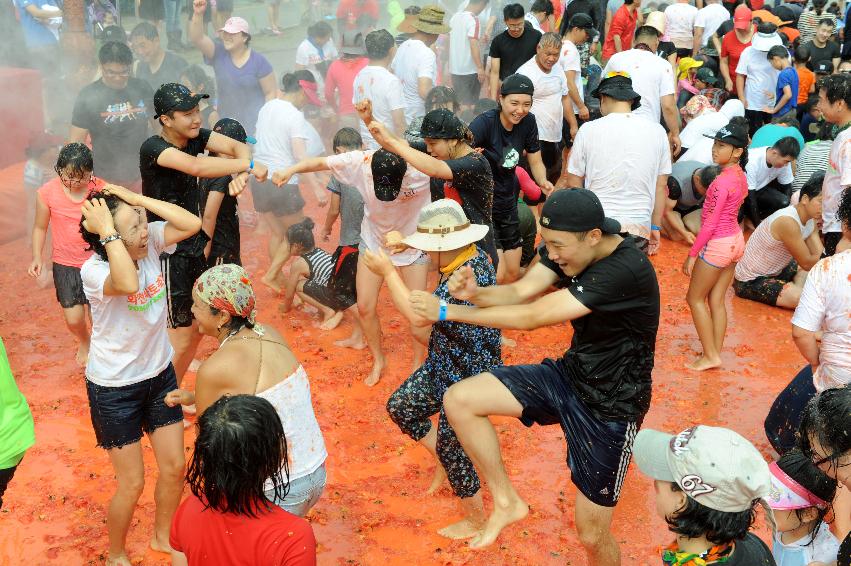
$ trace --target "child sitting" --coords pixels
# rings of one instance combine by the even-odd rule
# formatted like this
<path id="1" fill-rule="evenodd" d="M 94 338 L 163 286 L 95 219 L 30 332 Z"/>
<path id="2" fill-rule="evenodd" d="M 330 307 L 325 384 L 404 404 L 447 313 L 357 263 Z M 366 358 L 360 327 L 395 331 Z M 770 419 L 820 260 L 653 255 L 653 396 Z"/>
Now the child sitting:
<path id="1" fill-rule="evenodd" d="M 772 487 L 768 502 L 773 511 L 777 527 L 773 542 L 773 555 L 778 566 L 806 566 L 814 562 L 832 563 L 836 558 L 840 543 L 824 521 L 836 492 L 836 483 L 814 465 L 811 460 L 796 449 L 785 454 L 777 461 L 769 465 Z"/>

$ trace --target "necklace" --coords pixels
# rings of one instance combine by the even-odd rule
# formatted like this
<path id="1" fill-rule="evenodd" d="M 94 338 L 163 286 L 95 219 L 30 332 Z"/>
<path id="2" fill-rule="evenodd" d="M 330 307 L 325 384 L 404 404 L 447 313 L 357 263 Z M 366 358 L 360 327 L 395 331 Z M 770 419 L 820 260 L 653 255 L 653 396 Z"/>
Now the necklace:
<path id="1" fill-rule="evenodd" d="M 228 340 L 236 335 L 242 330 L 246 327 L 243 325 L 233 331 L 232 329 L 220 343 L 219 348 L 221 348 Z"/>

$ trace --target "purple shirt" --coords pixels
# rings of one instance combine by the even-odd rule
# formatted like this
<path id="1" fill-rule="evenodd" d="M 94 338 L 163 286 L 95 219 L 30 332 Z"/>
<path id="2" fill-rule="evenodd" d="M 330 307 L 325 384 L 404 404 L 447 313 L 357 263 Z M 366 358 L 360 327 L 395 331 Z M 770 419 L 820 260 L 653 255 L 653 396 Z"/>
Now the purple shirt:
<path id="1" fill-rule="evenodd" d="M 220 40 L 215 40 L 215 52 L 211 59 L 205 58 L 205 62 L 213 67 L 216 76 L 217 88 L 218 111 L 221 117 L 233 118 L 241 123 L 248 134 L 253 135 L 256 125 L 257 117 L 260 109 L 265 102 L 265 96 L 261 87 L 259 80 L 273 72 L 272 66 L 264 56 L 252 50 L 248 61 L 241 67 L 235 66 Z"/>

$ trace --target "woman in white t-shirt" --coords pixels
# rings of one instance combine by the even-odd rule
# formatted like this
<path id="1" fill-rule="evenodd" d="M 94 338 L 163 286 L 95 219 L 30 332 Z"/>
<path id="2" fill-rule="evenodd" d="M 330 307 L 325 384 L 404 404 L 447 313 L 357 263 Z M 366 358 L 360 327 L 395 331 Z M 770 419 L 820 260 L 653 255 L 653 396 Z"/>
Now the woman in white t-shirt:
<path id="1" fill-rule="evenodd" d="M 287 437 L 289 490 L 282 499 L 275 500 L 272 482 L 267 480 L 267 496 L 286 511 L 303 517 L 319 499 L 326 482 L 325 461 L 328 453 L 312 405 L 309 380 L 305 371 L 284 339 L 276 329 L 256 322 L 256 300 L 254 290 L 245 270 L 236 264 L 224 264 L 209 269 L 198 278 L 193 289 L 193 313 L 198 321 L 199 333 L 217 339 L 219 347 L 199 368 L 194 392 L 175 390 L 167 394 L 166 403 L 171 406 L 195 404 L 199 415 L 224 395 L 248 394 L 265 398 L 275 407 Z M 242 371 L 234 372 L 233 368 L 239 366 Z"/>
<path id="2" fill-rule="evenodd" d="M 90 351 L 85 374 L 91 417 L 98 445 L 107 450 L 117 481 L 117 490 L 110 502 L 107 523 L 109 538 L 108 564 L 129 566 L 125 543 L 135 507 L 144 486 L 144 466 L 140 440 L 143 432 L 148 434 L 158 464 L 157 497 L 153 534 L 150 544 L 154 550 L 169 552 L 169 531 L 172 516 L 182 494 L 184 464 L 182 410 L 164 405 L 165 395 L 177 386 L 166 322 L 167 293 L 160 261 L 160 254 L 173 252 L 177 243 L 197 233 L 201 227 L 201 219 L 179 206 L 136 194 L 122 187 L 107 185 L 101 193 L 95 193 L 83 205 L 82 237 L 95 253 L 80 268 L 84 291 L 91 308 L 92 328 Z M 165 221 L 147 223 L 146 211 Z"/>

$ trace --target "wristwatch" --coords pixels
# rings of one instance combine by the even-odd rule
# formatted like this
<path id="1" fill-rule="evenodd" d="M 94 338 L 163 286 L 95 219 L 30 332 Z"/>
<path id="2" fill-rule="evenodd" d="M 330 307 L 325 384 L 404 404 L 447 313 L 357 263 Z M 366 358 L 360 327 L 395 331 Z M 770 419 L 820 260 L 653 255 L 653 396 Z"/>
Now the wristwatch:
<path id="1" fill-rule="evenodd" d="M 105 245 L 113 241 L 120 240 L 121 236 L 116 232 L 104 238 L 101 238 L 99 241 L 101 245 Z"/>

